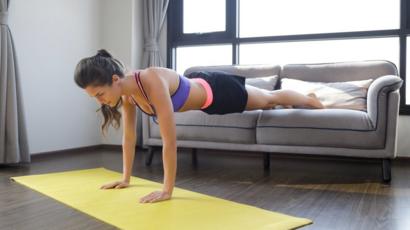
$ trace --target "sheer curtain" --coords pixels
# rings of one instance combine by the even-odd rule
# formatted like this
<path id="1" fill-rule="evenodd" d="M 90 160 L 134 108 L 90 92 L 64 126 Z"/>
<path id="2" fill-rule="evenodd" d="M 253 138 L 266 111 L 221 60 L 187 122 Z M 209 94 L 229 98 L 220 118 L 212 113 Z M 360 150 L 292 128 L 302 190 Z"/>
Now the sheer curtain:
<path id="1" fill-rule="evenodd" d="M 27 137 L 23 109 L 22 96 L 20 84 L 20 77 L 17 63 L 16 54 L 12 37 L 8 24 L 8 12 L 9 0 L 0 0 L 0 164 L 4 164 L 25 163 L 30 162 L 30 156 L 28 148 Z"/>

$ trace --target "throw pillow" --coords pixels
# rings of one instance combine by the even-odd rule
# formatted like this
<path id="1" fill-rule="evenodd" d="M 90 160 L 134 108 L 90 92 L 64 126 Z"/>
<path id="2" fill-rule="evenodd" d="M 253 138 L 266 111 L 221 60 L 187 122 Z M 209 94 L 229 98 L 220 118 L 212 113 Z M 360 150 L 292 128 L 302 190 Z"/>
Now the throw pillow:
<path id="1" fill-rule="evenodd" d="M 259 77 L 246 78 L 245 83 L 252 86 L 267 90 L 271 91 L 274 90 L 275 87 L 278 80 L 278 76 L 276 74 L 275 76 Z"/>
<path id="2" fill-rule="evenodd" d="M 367 111 L 367 92 L 369 87 L 373 80 L 373 79 L 355 81 L 339 82 L 310 82 L 294 79 L 286 78 L 281 79 L 281 88 L 293 90 L 306 95 L 310 93 L 314 93 L 326 108 L 337 108 Z"/>

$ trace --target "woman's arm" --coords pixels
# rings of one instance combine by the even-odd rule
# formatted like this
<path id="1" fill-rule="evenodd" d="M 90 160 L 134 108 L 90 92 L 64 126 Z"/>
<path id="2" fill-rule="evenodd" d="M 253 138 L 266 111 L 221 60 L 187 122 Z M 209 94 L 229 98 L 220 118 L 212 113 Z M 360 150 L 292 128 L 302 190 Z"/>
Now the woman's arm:
<path id="1" fill-rule="evenodd" d="M 123 176 L 122 180 L 112 182 L 101 186 L 101 190 L 102 189 L 123 188 L 128 187 L 130 180 L 134 158 L 135 153 L 136 137 L 136 111 L 135 106 L 131 105 L 126 98 L 122 98 L 123 102 L 122 113 L 124 127 L 123 130 L 123 138 L 122 142 L 123 158 Z"/>
<path id="2" fill-rule="evenodd" d="M 123 181 L 129 182 L 130 180 L 132 169 L 135 154 L 136 138 L 136 110 L 135 106 L 131 105 L 126 98 L 123 98 L 123 126 L 124 124 L 123 131 L 122 145 L 123 157 Z"/>
<path id="3" fill-rule="evenodd" d="M 168 83 L 160 77 L 158 72 L 149 68 L 145 73 L 147 78 L 146 81 L 150 84 L 146 84 L 148 91 L 148 96 L 156 111 L 160 129 L 163 145 L 163 156 L 164 178 L 163 188 L 161 192 L 154 192 L 141 199 L 141 202 L 154 202 L 168 199 L 171 197 L 175 183 L 177 166 L 177 157 L 176 130 L 172 102 L 170 96 Z M 161 71 L 160 74 L 172 74 L 172 72 Z"/>

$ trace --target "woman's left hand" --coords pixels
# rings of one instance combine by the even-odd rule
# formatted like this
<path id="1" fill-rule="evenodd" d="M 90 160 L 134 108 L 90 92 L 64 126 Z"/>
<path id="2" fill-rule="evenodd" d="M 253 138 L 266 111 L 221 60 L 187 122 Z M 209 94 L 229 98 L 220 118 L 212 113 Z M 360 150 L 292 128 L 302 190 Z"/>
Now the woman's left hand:
<path id="1" fill-rule="evenodd" d="M 171 198 L 171 194 L 167 192 L 163 191 L 155 191 L 145 196 L 140 199 L 140 203 L 152 203 L 167 200 Z"/>

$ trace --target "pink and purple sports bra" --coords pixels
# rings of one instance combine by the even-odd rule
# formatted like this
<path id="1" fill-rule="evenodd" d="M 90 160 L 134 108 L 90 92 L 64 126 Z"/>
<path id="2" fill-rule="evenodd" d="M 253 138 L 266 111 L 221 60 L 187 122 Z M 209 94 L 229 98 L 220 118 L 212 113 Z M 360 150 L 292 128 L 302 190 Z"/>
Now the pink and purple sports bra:
<path id="1" fill-rule="evenodd" d="M 177 89 L 171 97 L 173 108 L 173 112 L 178 112 L 183 106 L 187 100 L 190 92 L 190 88 L 191 88 L 189 79 L 179 74 L 179 84 Z M 152 114 L 148 113 L 141 108 L 136 101 L 131 95 L 131 97 L 135 105 L 139 107 L 140 110 L 149 116 L 153 116 L 156 117 L 156 112 L 154 107 L 150 101 L 144 89 L 140 79 L 140 72 L 135 72 L 134 77 L 140 90 L 154 113 Z M 191 78 L 201 84 L 206 90 L 207 98 L 204 104 L 200 109 L 204 109 L 211 105 L 213 98 L 213 94 L 210 85 L 204 79 L 200 78 Z"/>

